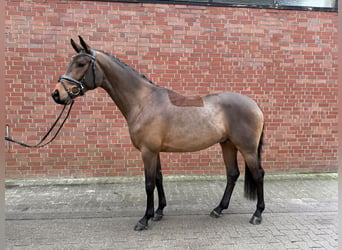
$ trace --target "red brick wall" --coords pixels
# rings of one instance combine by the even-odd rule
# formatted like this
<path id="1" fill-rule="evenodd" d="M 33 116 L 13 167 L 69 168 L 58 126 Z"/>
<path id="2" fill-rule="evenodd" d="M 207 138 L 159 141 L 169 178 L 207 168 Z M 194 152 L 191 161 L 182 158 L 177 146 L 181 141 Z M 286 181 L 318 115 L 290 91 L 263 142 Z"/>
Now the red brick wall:
<path id="1" fill-rule="evenodd" d="M 266 171 L 322 172 L 337 171 L 337 13 L 260 9 L 117 3 L 109 2 L 40 0 L 24 1 L 6 0 L 6 98 L 7 122 L 11 128 L 11 135 L 18 140 L 33 144 L 43 136 L 58 114 L 61 107 L 56 105 L 51 98 L 50 94 L 59 76 L 64 73 L 73 52 L 69 40 L 81 34 L 91 46 L 116 56 L 142 73 L 159 85 L 189 95 L 205 94 L 227 90 L 245 94 L 256 100 L 264 110 L 266 122 L 263 164 Z M 108 95 L 103 90 L 98 89 L 77 100 L 70 118 L 55 142 L 43 149 L 28 149 L 12 145 L 6 156 L 6 173 L 8 178 L 50 177 L 65 176 L 81 177 L 86 176 L 126 176 L 143 174 L 143 169 L 140 154 L 132 147 L 124 119 Z M 219 146 L 215 146 L 197 153 L 161 154 L 164 174 L 221 174 L 225 172 Z"/>

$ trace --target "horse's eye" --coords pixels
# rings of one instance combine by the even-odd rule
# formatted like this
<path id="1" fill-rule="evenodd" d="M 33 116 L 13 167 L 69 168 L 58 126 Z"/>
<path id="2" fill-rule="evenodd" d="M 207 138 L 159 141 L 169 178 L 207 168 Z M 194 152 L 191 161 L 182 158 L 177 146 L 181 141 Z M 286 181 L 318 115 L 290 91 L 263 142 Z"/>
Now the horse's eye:
<path id="1" fill-rule="evenodd" d="M 78 63 L 77 62 L 77 67 L 81 67 L 80 68 L 85 66 L 85 63 L 80 63 L 82 62 Z"/>

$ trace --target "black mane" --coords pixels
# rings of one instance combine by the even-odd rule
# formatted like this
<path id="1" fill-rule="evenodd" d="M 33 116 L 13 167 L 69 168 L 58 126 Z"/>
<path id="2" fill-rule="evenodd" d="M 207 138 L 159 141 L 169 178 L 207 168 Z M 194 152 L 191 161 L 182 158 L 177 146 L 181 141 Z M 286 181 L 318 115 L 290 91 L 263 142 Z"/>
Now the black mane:
<path id="1" fill-rule="evenodd" d="M 113 61 L 120 66 L 125 69 L 128 70 L 132 71 L 133 73 L 147 81 L 151 84 L 156 85 L 154 82 L 149 79 L 144 75 L 140 73 L 133 68 L 126 64 L 116 57 L 109 54 L 103 51 L 97 50 L 102 53 L 103 53 L 112 59 L 112 61 Z"/>

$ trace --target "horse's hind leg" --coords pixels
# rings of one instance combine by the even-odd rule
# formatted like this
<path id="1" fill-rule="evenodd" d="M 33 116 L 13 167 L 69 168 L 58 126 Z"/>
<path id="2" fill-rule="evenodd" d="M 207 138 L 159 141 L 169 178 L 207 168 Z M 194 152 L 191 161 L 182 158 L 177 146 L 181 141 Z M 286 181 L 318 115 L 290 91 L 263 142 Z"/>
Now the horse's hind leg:
<path id="1" fill-rule="evenodd" d="M 257 198 L 256 210 L 249 222 L 255 225 L 261 223 L 262 219 L 262 213 L 265 209 L 264 196 L 264 190 L 263 186 L 264 172 L 263 168 L 261 166 L 260 160 L 257 154 L 251 154 L 247 155 L 244 155 L 245 160 L 246 164 L 245 177 L 245 197 L 251 199 Z"/>
<path id="2" fill-rule="evenodd" d="M 239 171 L 237 161 L 237 150 L 235 146 L 229 141 L 222 143 L 221 144 L 224 161 L 226 167 L 227 181 L 227 182 L 224 194 L 220 203 L 211 213 L 210 215 L 215 218 L 220 217 L 223 209 L 227 209 L 229 205 L 230 200 L 235 184 L 235 183 L 239 176 Z"/>
<path id="3" fill-rule="evenodd" d="M 158 221 L 162 219 L 163 215 L 163 210 L 166 206 L 166 202 L 164 190 L 163 185 L 163 178 L 161 169 L 160 156 L 158 153 L 157 169 L 156 176 L 156 185 L 158 193 L 158 198 L 159 202 L 157 210 L 155 212 L 153 219 L 154 221 Z"/>

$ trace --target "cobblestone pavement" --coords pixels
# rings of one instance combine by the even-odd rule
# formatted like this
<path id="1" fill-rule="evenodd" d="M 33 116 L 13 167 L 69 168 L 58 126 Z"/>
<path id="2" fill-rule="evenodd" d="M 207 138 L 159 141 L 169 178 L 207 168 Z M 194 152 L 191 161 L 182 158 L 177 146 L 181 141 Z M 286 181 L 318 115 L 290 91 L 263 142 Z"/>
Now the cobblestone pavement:
<path id="1" fill-rule="evenodd" d="M 124 181 L 116 179 L 97 179 L 44 181 L 40 180 L 32 182 L 22 181 L 7 181 L 6 198 L 6 249 L 216 249 L 337 249 L 337 209 L 338 205 L 337 192 L 338 181 L 337 174 L 297 175 L 266 175 L 265 180 L 265 199 L 266 207 L 261 225 L 253 226 L 248 222 L 255 208 L 256 202 L 243 199 L 243 181 L 239 180 L 233 194 L 229 209 L 225 211 L 222 217 L 217 219 L 212 218 L 208 215 L 221 199 L 225 186 L 225 178 L 180 178 L 166 177 L 164 183 L 167 201 L 164 218 L 158 222 L 150 221 L 148 230 L 137 232 L 133 231 L 133 227 L 143 214 L 145 210 L 146 199 L 143 179 L 135 178 Z"/>

